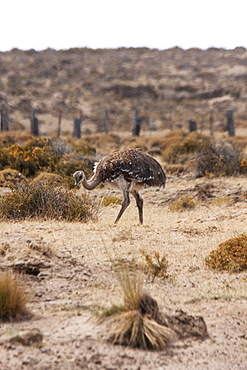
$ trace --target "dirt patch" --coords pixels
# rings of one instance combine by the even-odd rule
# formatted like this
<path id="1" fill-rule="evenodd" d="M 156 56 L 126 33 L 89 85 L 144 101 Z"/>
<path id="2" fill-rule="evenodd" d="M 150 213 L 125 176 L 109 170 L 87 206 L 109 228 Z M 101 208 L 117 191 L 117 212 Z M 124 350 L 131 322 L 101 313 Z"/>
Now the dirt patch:
<path id="1" fill-rule="evenodd" d="M 29 296 L 28 308 L 33 315 L 27 320 L 0 324 L 0 366 L 2 370 L 23 369 L 138 369 L 146 370 L 152 368 L 169 369 L 246 369 L 247 330 L 246 289 L 247 272 L 231 273 L 210 271 L 205 265 L 205 257 L 223 241 L 247 232 L 246 225 L 247 209 L 244 195 L 247 188 L 246 178 L 204 179 L 169 178 L 165 191 L 144 191 L 144 226 L 138 224 L 138 213 L 133 200 L 117 227 L 113 224 L 120 205 L 111 205 L 100 209 L 98 221 L 89 224 L 46 221 L 0 222 L 0 244 L 7 246 L 1 258 L 1 271 L 12 267 L 22 272 L 22 280 Z M 108 329 L 107 324 L 98 324 L 94 314 L 112 305 L 122 303 L 121 291 L 112 267 L 111 258 L 119 264 L 135 260 L 136 266 L 143 266 L 145 260 L 140 251 L 151 254 L 155 251 L 166 254 L 168 262 L 168 274 L 174 277 L 170 281 L 157 277 L 153 283 L 148 274 L 144 276 L 144 289 L 157 301 L 160 310 L 177 328 L 178 339 L 165 350 L 156 352 L 139 350 L 112 344 L 107 340 Z M 193 189 L 192 194 L 200 188 L 206 194 L 193 210 L 186 209 L 181 212 L 173 212 L 169 210 L 167 201 L 186 189 Z M 219 204 L 211 202 L 212 196 L 221 197 L 226 195 L 232 198 L 237 194 L 237 201 Z M 99 189 L 89 194 L 96 198 L 115 194 L 107 189 Z M 184 324 L 191 329 L 189 336 L 183 328 Z"/>

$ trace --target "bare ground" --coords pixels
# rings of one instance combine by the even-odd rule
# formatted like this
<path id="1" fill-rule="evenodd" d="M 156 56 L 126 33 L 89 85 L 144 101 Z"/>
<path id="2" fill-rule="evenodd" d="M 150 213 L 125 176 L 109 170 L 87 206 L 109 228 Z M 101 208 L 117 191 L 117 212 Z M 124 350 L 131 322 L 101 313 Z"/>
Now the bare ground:
<path id="1" fill-rule="evenodd" d="M 247 272 L 235 274 L 214 272 L 205 267 L 204 258 L 223 241 L 247 232 L 246 220 L 247 214 L 246 204 L 247 178 L 202 179 L 170 178 L 164 192 L 151 190 L 144 193 L 144 226 L 138 224 L 137 211 L 133 200 L 117 226 L 112 226 L 120 205 L 104 207 L 100 210 L 97 221 L 85 224 L 48 221 L 0 222 L 1 245 L 7 242 L 8 248 L 5 256 L 1 256 L 1 266 L 3 270 L 10 266 L 15 266 L 21 271 L 30 273 L 21 275 L 29 295 L 28 308 L 32 314 L 31 318 L 21 321 L 0 324 L 0 366 L 1 370 L 14 369 L 190 369 L 247 369 Z M 173 278 L 167 281 L 158 277 L 152 284 L 150 276 L 145 275 L 144 288 L 158 303 L 161 310 L 169 315 L 181 309 L 191 315 L 204 317 L 210 338 L 203 340 L 189 339 L 174 342 L 166 351 L 155 352 L 139 350 L 111 344 L 107 340 L 108 329 L 106 324 L 102 325 L 97 324 L 94 313 L 112 305 L 122 303 L 121 293 L 111 265 L 110 258 L 122 263 L 133 260 L 142 266 L 145 261 L 139 249 L 151 254 L 155 251 L 166 254 L 169 264 L 168 272 Z M 195 209 L 176 212 L 169 210 L 168 201 L 184 194 L 192 196 L 196 203 Z M 96 199 L 114 193 L 106 189 L 99 189 L 89 194 Z"/>

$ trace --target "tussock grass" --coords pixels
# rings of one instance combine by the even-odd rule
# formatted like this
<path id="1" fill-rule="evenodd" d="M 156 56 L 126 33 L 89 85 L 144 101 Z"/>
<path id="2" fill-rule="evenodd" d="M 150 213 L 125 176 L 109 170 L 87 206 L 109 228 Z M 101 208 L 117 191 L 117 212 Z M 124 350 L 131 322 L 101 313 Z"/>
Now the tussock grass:
<path id="1" fill-rule="evenodd" d="M 108 328 L 110 336 L 110 341 L 115 344 L 118 344 L 145 349 L 154 350 L 164 350 L 174 337 L 174 332 L 169 328 L 159 323 L 157 319 L 158 315 L 158 304 L 149 295 L 143 292 L 143 278 L 140 271 L 134 271 L 130 272 L 126 266 L 122 268 L 115 269 L 117 279 L 122 291 L 124 303 L 123 306 L 117 307 L 115 305 L 104 314 L 108 322 Z"/>
<path id="2" fill-rule="evenodd" d="M 27 301 L 27 295 L 24 289 L 21 285 L 20 281 L 17 275 L 11 272 L 5 272 L 0 274 L 0 319 L 5 320 L 9 320 L 13 319 L 18 318 L 27 313 L 26 305 Z"/>

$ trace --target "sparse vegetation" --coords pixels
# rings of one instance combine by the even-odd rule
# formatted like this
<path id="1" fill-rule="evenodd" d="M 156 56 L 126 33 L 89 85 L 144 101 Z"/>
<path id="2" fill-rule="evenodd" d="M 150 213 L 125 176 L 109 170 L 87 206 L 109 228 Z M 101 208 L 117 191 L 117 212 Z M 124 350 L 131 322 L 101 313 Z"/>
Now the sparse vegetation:
<path id="1" fill-rule="evenodd" d="M 184 196 L 177 198 L 179 199 L 174 200 L 169 203 L 169 209 L 172 211 L 182 211 L 190 209 L 194 209 L 196 205 L 196 203 L 190 195 L 186 195 Z"/>
<path id="2" fill-rule="evenodd" d="M 0 219 L 15 220 L 34 218 L 52 219 L 72 221 L 86 221 L 93 216 L 93 211 L 92 205 L 86 195 L 78 196 L 73 192 L 60 188 L 55 188 L 44 183 L 38 183 L 34 184 L 30 184 L 24 187 L 19 187 L 12 190 L 12 192 L 0 197 L 0 206 L 1 210 Z"/>
<path id="3" fill-rule="evenodd" d="M 219 271 L 224 270 L 230 272 L 240 272 L 247 269 L 247 235 L 244 234 L 240 236 L 226 241 L 220 244 L 217 249 L 212 251 L 206 259 L 206 265 L 211 268 Z"/>
<path id="4" fill-rule="evenodd" d="M 103 206 L 115 205 L 123 203 L 122 202 L 122 200 L 120 198 L 112 196 L 106 196 L 101 199 L 100 204 Z"/>
<path id="5" fill-rule="evenodd" d="M 27 294 L 22 286 L 20 281 L 17 275 L 11 272 L 5 272 L 0 274 L 0 319 L 5 320 L 10 320 L 19 318 L 23 315 L 27 313 L 26 304 L 28 299 Z"/>
<path id="6" fill-rule="evenodd" d="M 115 306 L 111 309 L 105 312 L 104 315 L 107 319 L 110 336 L 110 341 L 116 344 L 120 344 L 144 349 L 155 350 L 160 350 L 165 349 L 170 342 L 174 339 L 175 333 L 169 328 L 157 322 L 158 308 L 157 303 L 147 294 L 142 292 L 142 276 L 139 271 L 132 273 L 125 267 L 116 271 L 117 278 L 122 290 L 124 302 L 124 305 L 118 308 Z"/>
<path id="7" fill-rule="evenodd" d="M 167 279 L 171 276 L 167 274 L 168 262 L 167 258 L 164 254 L 161 258 L 159 251 L 155 251 L 151 254 L 150 254 L 144 251 L 146 250 L 141 250 L 140 252 L 144 257 L 146 262 L 146 266 L 145 271 L 146 269 L 147 274 L 150 274 L 152 278 L 152 284 L 156 278 L 157 277 L 161 277 L 159 278 Z"/>

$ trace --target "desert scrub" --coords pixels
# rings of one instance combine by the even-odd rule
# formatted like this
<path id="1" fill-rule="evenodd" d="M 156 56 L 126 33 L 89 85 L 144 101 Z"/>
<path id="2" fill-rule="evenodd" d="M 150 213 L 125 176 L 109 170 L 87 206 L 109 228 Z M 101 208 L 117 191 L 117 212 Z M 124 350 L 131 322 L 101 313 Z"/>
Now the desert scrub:
<path id="1" fill-rule="evenodd" d="M 39 171 L 48 170 L 53 171 L 56 164 L 59 160 L 59 156 L 55 150 L 52 146 L 51 140 L 45 139 L 33 139 L 27 144 L 23 146 L 17 145 L 12 145 L 9 147 L 0 149 L 0 164 L 1 162 L 0 170 L 8 167 L 16 170 L 28 177 L 37 175 Z"/>
<path id="2" fill-rule="evenodd" d="M 19 172 L 15 170 L 8 168 L 1 171 L 0 172 L 0 186 L 7 187 L 16 186 L 20 184 L 27 184 L 28 181 L 27 180 L 25 176 L 24 176 Z"/>
<path id="3" fill-rule="evenodd" d="M 11 272 L 5 272 L 0 274 L 0 319 L 5 320 L 9 320 L 13 319 L 18 318 L 27 313 L 26 305 L 27 301 L 27 294 L 21 284 L 19 279 L 17 275 Z"/>
<path id="4" fill-rule="evenodd" d="M 225 141 L 218 144 L 213 144 L 209 147 L 205 148 L 197 154 L 196 169 L 196 177 L 206 176 L 204 175 L 211 173 L 218 176 L 223 175 L 230 176 L 239 174 L 242 170 L 243 173 L 245 169 L 245 162 L 242 158 L 241 150 L 232 142 Z"/>
<path id="5" fill-rule="evenodd" d="M 195 201 L 193 200 L 191 196 L 187 195 L 186 195 L 170 202 L 169 205 L 169 209 L 172 211 L 183 211 L 189 209 L 194 209 L 196 205 Z"/>
<path id="6" fill-rule="evenodd" d="M 1 208 L 0 218 L 3 219 L 15 220 L 33 218 L 52 219 L 72 221 L 84 221 L 84 222 L 93 217 L 94 210 L 91 203 L 86 195 L 78 197 L 73 191 L 71 191 L 61 188 L 56 188 L 44 183 L 38 183 L 34 184 L 30 184 L 24 187 L 19 186 L 6 195 L 0 196 L 0 210 Z"/>
<path id="7" fill-rule="evenodd" d="M 238 237 L 230 239 L 220 244 L 216 250 L 213 250 L 205 260 L 206 265 L 211 268 L 217 270 L 224 270 L 230 272 L 239 272 L 247 269 L 247 235 L 244 234 Z"/>
<path id="8" fill-rule="evenodd" d="M 167 273 L 168 263 L 168 261 L 165 255 L 161 256 L 159 252 L 155 251 L 151 254 L 148 253 L 143 250 L 139 250 L 145 259 L 146 264 L 145 269 L 146 273 L 151 275 L 152 279 L 152 284 L 156 278 L 157 277 L 164 278 L 162 279 L 167 279 L 170 277 Z"/>

